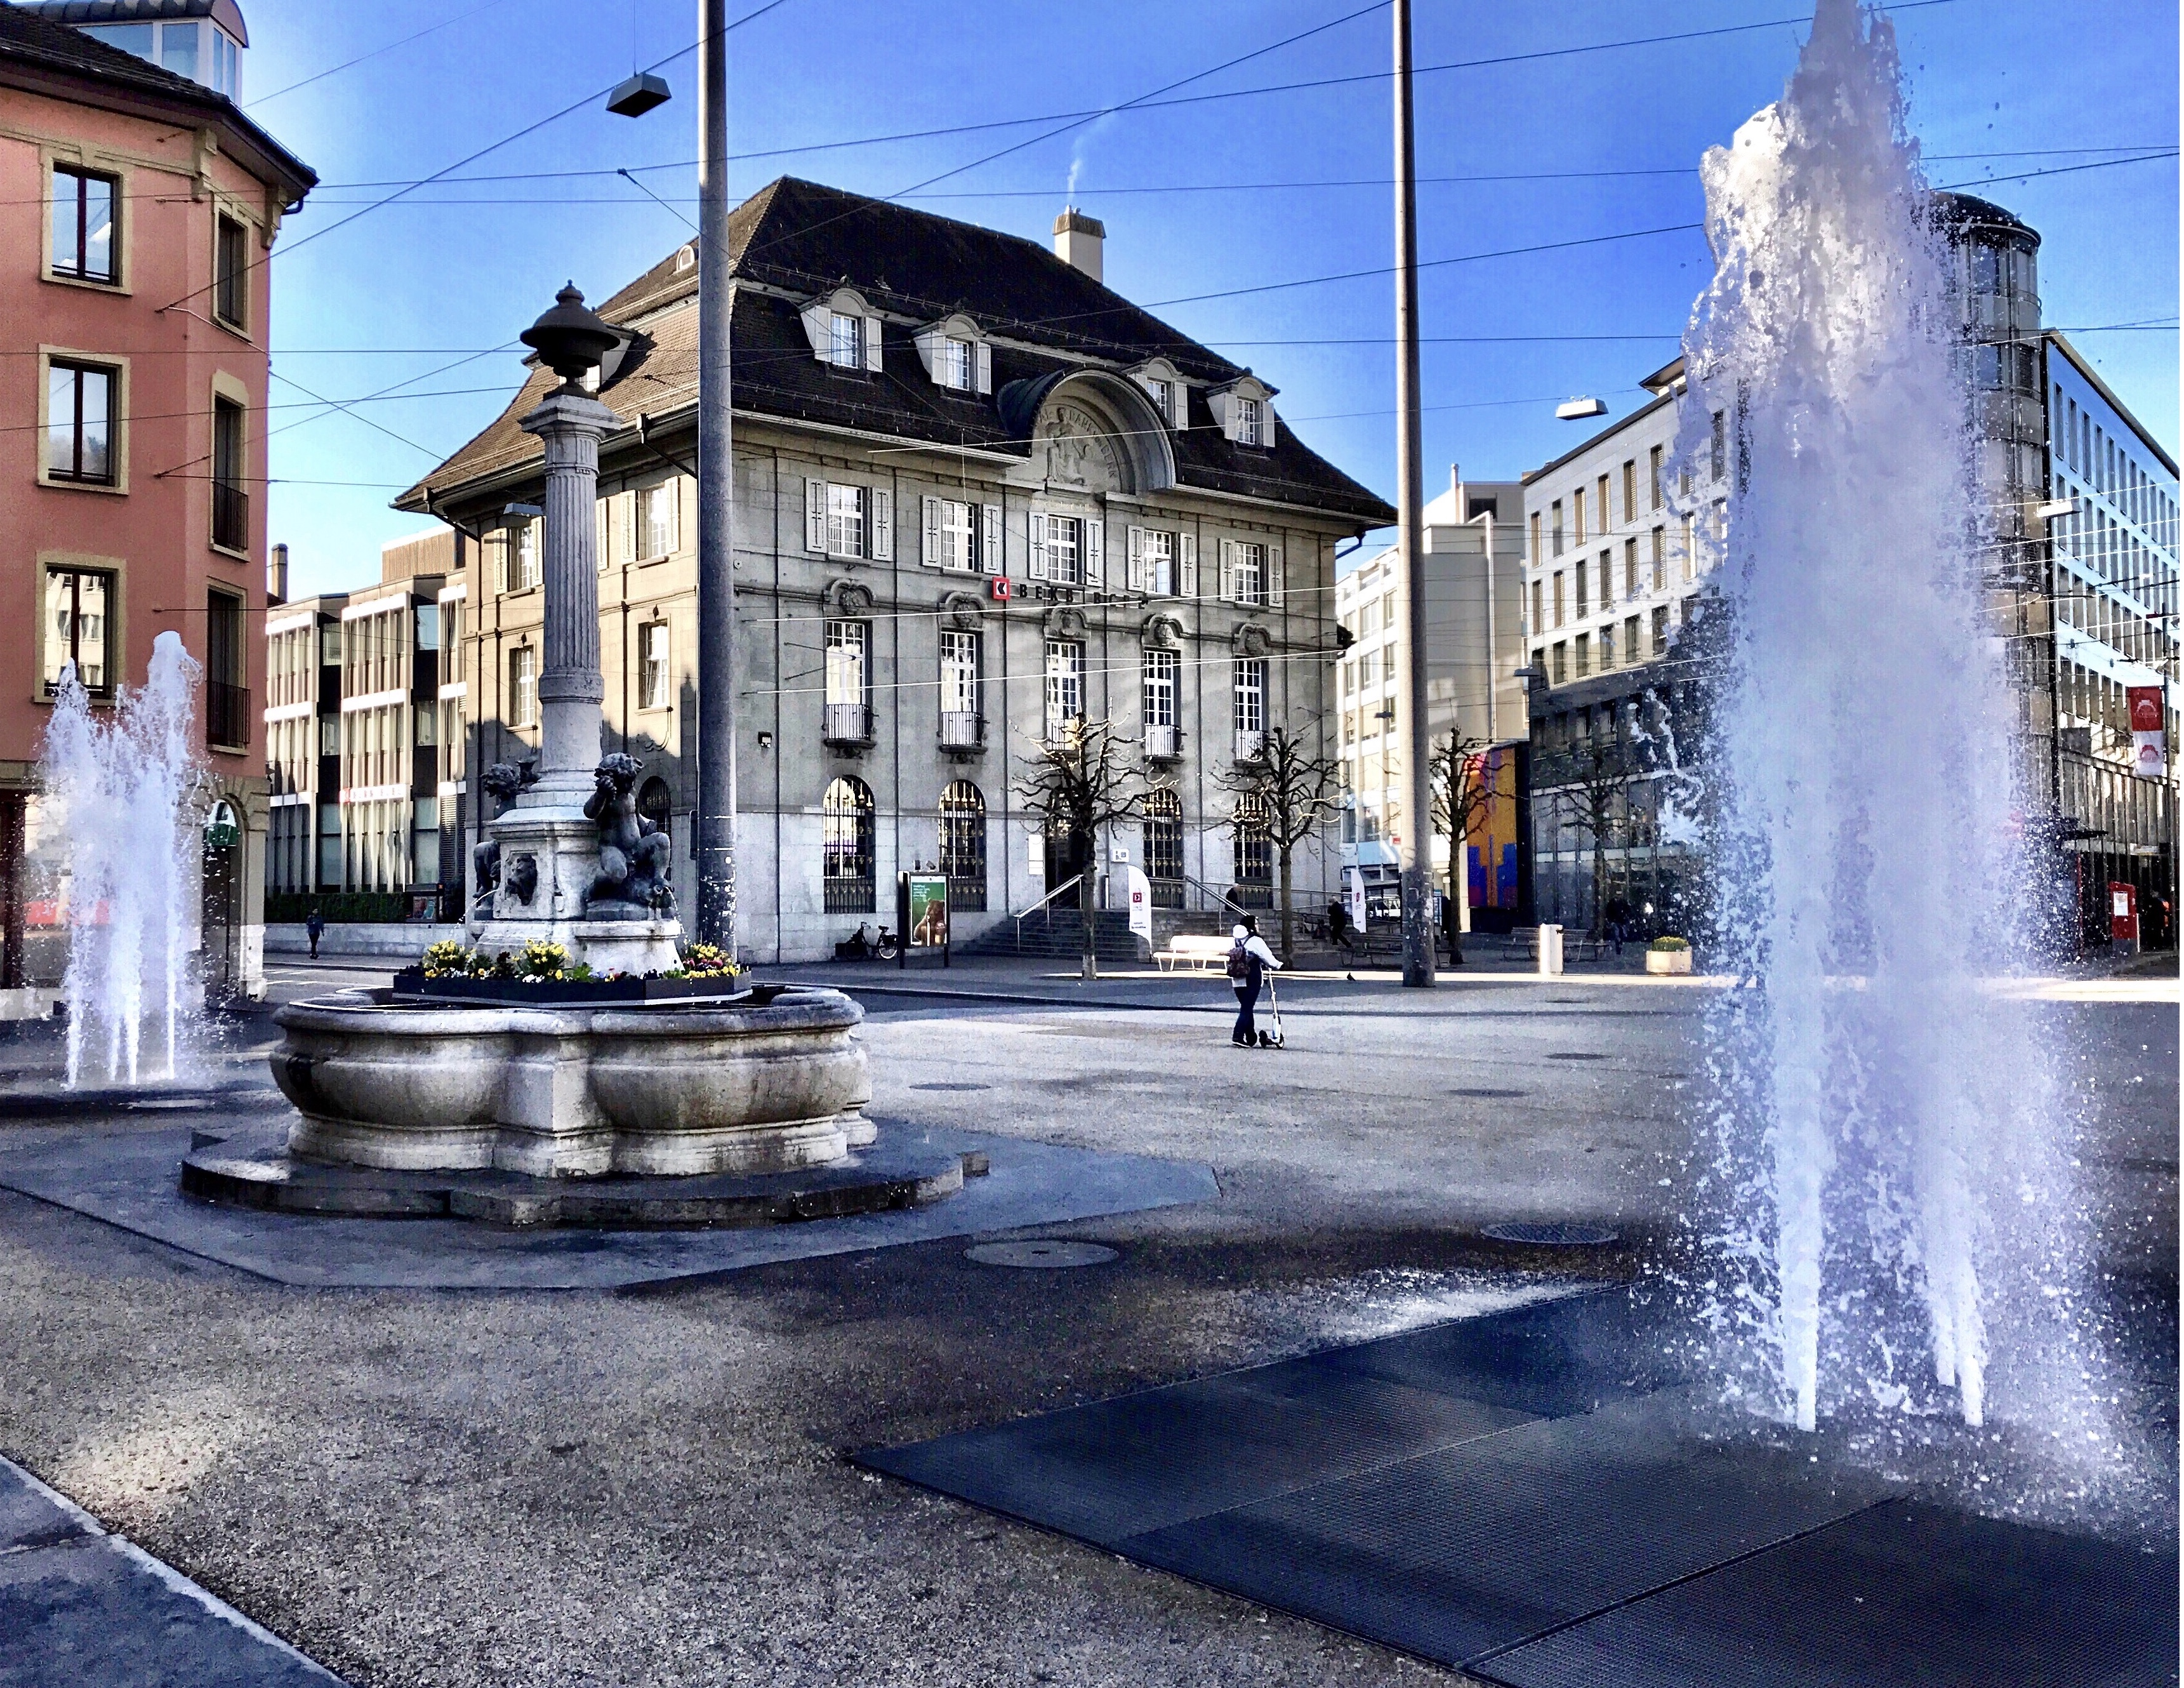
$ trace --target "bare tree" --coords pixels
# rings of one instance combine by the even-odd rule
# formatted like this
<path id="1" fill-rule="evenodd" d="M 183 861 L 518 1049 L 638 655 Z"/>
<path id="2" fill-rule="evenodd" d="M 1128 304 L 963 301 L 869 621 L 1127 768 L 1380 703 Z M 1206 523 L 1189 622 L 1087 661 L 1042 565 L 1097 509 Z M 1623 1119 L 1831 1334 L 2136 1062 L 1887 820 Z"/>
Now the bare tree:
<path id="1" fill-rule="evenodd" d="M 1603 936 L 1607 879 L 1606 853 L 1615 824 L 1617 809 L 1630 782 L 1630 773 L 1620 745 L 1612 738 L 1596 733 L 1569 747 L 1560 760 L 1556 801 L 1562 814 L 1591 835 L 1593 859 L 1593 905 L 1591 935 L 1596 941 Z"/>
<path id="2" fill-rule="evenodd" d="M 1449 855 L 1446 925 L 1453 965 L 1462 965 L 1459 896 L 1468 895 L 1465 877 L 1467 841 L 1474 822 L 1485 815 L 1496 793 L 1487 780 L 1483 757 L 1486 741 L 1465 736 L 1451 723 L 1446 740 L 1432 751 L 1430 766 L 1434 828 L 1449 840 Z"/>
<path id="3" fill-rule="evenodd" d="M 1030 742 L 1031 771 L 1016 788 L 1026 808 L 1042 818 L 1048 834 L 1082 840 L 1086 866 L 1078 882 L 1078 900 L 1083 931 L 1082 978 L 1089 982 L 1097 978 L 1096 934 L 1094 915 L 1097 837 L 1104 826 L 1142 822 L 1145 801 L 1155 788 L 1129 760 L 1109 721 L 1090 721 L 1080 715 L 1067 721 L 1055 738 Z"/>
<path id="4" fill-rule="evenodd" d="M 1293 959 L 1293 854 L 1297 845 L 1317 833 L 1322 824 L 1340 810 L 1342 774 L 1339 761 L 1312 755 L 1305 739 L 1277 724 L 1265 731 L 1259 755 L 1216 774 L 1216 783 L 1234 795 L 1233 822 L 1240 832 L 1247 824 L 1263 830 L 1278 855 L 1280 953 L 1285 965 Z"/>

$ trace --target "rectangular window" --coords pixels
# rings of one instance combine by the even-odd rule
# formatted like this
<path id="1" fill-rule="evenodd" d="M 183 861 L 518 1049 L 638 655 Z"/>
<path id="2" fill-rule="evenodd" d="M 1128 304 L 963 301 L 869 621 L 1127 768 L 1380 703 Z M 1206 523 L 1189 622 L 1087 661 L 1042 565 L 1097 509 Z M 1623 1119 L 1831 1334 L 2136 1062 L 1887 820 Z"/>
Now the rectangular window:
<path id="1" fill-rule="evenodd" d="M 1651 654 L 1657 658 L 1666 654 L 1668 641 L 1668 607 L 1663 605 L 1654 608 L 1652 613 Z"/>
<path id="2" fill-rule="evenodd" d="M 1710 470 L 1712 478 L 1719 482 L 1726 476 L 1727 452 L 1725 413 L 1716 409 L 1711 416 Z"/>
<path id="3" fill-rule="evenodd" d="M 1591 671 L 1590 636 L 1580 632 L 1574 639 L 1575 673 L 1578 679 L 1588 677 Z"/>
<path id="4" fill-rule="evenodd" d="M 111 605 L 114 589 L 113 576 L 104 572 L 53 567 L 47 571 L 42 682 L 48 695 L 58 688 L 65 671 L 72 663 L 78 682 L 94 695 L 109 693 L 112 682 Z"/>
<path id="5" fill-rule="evenodd" d="M 1078 641 L 1049 639 L 1045 645 L 1045 738 L 1050 743 L 1061 739 L 1068 725 L 1084 715 L 1084 645 Z"/>
<path id="6" fill-rule="evenodd" d="M 440 649 L 441 611 L 437 604 L 421 604 L 417 608 L 415 627 L 416 647 L 420 651 L 436 652 Z"/>
<path id="7" fill-rule="evenodd" d="M 670 627 L 665 620 L 647 622 L 640 628 L 640 707 L 650 710 L 666 709 L 670 704 Z"/>
<path id="8" fill-rule="evenodd" d="M 528 729 L 538 726 L 538 654 L 535 647 L 523 646 L 512 650 L 510 656 L 510 697 L 513 727 Z"/>
<path id="9" fill-rule="evenodd" d="M 542 578 L 542 518 L 531 518 L 520 525 L 515 530 L 510 588 L 511 591 L 523 591 L 539 587 Z"/>
<path id="10" fill-rule="evenodd" d="M 1551 538 L 1552 555 L 1561 555 L 1564 549 L 1564 536 L 1563 504 L 1558 499 L 1552 504 Z"/>
<path id="11" fill-rule="evenodd" d="M 53 174 L 51 258 L 53 275 L 74 279 L 112 284 L 118 280 L 115 213 L 120 194 L 117 178 L 56 164 Z"/>
<path id="12" fill-rule="evenodd" d="M 831 742 L 868 743 L 872 734 L 869 706 L 869 673 L 870 627 L 864 621 L 830 621 L 826 623 L 825 646 L 823 737 Z"/>
<path id="13" fill-rule="evenodd" d="M 193 22 L 186 25 L 167 24 L 162 28 L 160 42 L 160 61 L 162 67 L 176 75 L 193 81 L 198 81 L 198 25 Z"/>
<path id="14" fill-rule="evenodd" d="M 1640 593 L 1639 543 L 1635 537 L 1624 541 L 1624 592 L 1626 598 L 1635 598 Z"/>
<path id="15" fill-rule="evenodd" d="M 1609 487 L 1611 478 L 1605 473 L 1596 478 L 1596 516 L 1599 532 L 1604 537 L 1613 526 Z"/>
<path id="16" fill-rule="evenodd" d="M 1233 399 L 1235 416 L 1234 437 L 1237 443 L 1252 447 L 1259 447 L 1263 442 L 1263 426 L 1261 399 L 1239 396 Z"/>
<path id="17" fill-rule="evenodd" d="M 1575 615 L 1580 621 L 1589 616 L 1591 607 L 1588 586 L 1588 565 L 1582 560 L 1576 564 L 1574 572 Z"/>
<path id="18" fill-rule="evenodd" d="M 1658 591 L 1664 588 L 1666 582 L 1665 563 L 1665 527 L 1657 526 L 1652 530 L 1652 588 Z"/>
<path id="19" fill-rule="evenodd" d="M 979 567 L 978 551 L 979 505 L 949 499 L 933 499 L 937 524 L 933 538 L 933 564 L 943 569 L 976 572 Z"/>
<path id="20" fill-rule="evenodd" d="M 972 343 L 965 339 L 944 337 L 938 343 L 934 376 L 939 385 L 959 390 L 969 391 L 973 384 L 973 361 Z"/>
<path id="21" fill-rule="evenodd" d="M 1558 686 L 1566 682 L 1568 677 L 1568 644 L 1566 641 L 1555 643 L 1552 647 L 1552 683 Z"/>
<path id="22" fill-rule="evenodd" d="M 212 543 L 230 551 L 248 551 L 249 544 L 249 509 L 244 475 L 244 413 L 242 406 L 224 397 L 215 396 L 214 403 L 212 472 Z"/>
<path id="23" fill-rule="evenodd" d="M 1176 536 L 1168 531 L 1147 530 L 1143 532 L 1142 589 L 1152 595 L 1167 596 L 1173 593 L 1173 558 Z"/>
<path id="24" fill-rule="evenodd" d="M 1059 583 L 1080 586 L 1084 584 L 1084 522 L 1081 518 L 1049 515 L 1045 522 L 1049 578 Z"/>
<path id="25" fill-rule="evenodd" d="M 1571 501 L 1573 517 L 1573 543 L 1583 544 L 1587 538 L 1585 489 L 1581 487 L 1573 490 Z"/>
<path id="26" fill-rule="evenodd" d="M 1266 721 L 1267 660 L 1263 658 L 1244 658 L 1234 661 L 1233 681 L 1233 718 L 1235 759 L 1241 760 L 1257 755 L 1263 747 Z"/>
<path id="27" fill-rule="evenodd" d="M 1617 638 L 1615 629 L 1612 624 L 1602 628 L 1599 635 L 1600 666 L 1603 672 L 1611 671 L 1616 666 Z"/>
<path id="28" fill-rule="evenodd" d="M 47 478 L 110 486 L 114 479 L 112 450 L 112 405 L 114 371 L 108 367 L 54 360 L 48 365 L 47 463 Z"/>
<path id="29" fill-rule="evenodd" d="M 1535 566 L 1542 559 L 1542 546 L 1541 543 L 1542 519 L 1540 512 L 1535 510 L 1530 513 L 1529 522 L 1529 556 Z"/>
<path id="30" fill-rule="evenodd" d="M 676 551 L 678 543 L 678 503 L 677 482 L 671 482 L 638 490 L 635 501 L 635 533 L 638 560 L 649 560 L 666 557 Z"/>
<path id="31" fill-rule="evenodd" d="M 940 708 L 944 721 L 949 716 L 975 717 L 981 712 L 979 635 L 975 632 L 945 628 L 940 633 Z"/>
<path id="32" fill-rule="evenodd" d="M 208 744 L 224 747 L 248 745 L 252 733 L 244 649 L 245 602 L 232 593 L 215 590 L 208 593 L 204 681 L 206 697 L 205 736 Z"/>
<path id="33" fill-rule="evenodd" d="M 1173 416 L 1173 396 L 1174 385 L 1168 381 L 1155 378 L 1147 380 L 1145 385 L 1155 406 L 1165 421 Z"/>
<path id="34" fill-rule="evenodd" d="M 1236 542 L 1234 546 L 1232 581 L 1234 601 L 1246 604 L 1263 604 L 1266 601 L 1266 573 L 1267 546 L 1260 542 Z"/>
<path id="35" fill-rule="evenodd" d="M 1624 625 L 1623 647 L 1625 662 L 1635 664 L 1641 660 L 1641 621 L 1640 617 L 1633 616 L 1625 618 Z"/>
<path id="36" fill-rule="evenodd" d="M 863 487 L 830 483 L 827 487 L 826 525 L 826 550 L 831 554 L 862 557 L 869 554 L 867 545 L 867 489 Z"/>
<path id="37" fill-rule="evenodd" d="M 1557 627 L 1562 627 L 1566 620 L 1565 585 L 1565 572 L 1557 571 L 1552 577 L 1552 594 L 1553 625 Z"/>
<path id="38" fill-rule="evenodd" d="M 1622 490 L 1624 503 L 1624 519 L 1626 523 L 1635 519 L 1638 512 L 1636 498 L 1635 465 L 1635 460 L 1625 460 L 1622 469 Z"/>
<path id="39" fill-rule="evenodd" d="M 248 327 L 248 265 L 245 226 L 239 220 L 223 214 L 215 219 L 214 308 L 216 317 L 226 325 L 241 331 Z"/>
<path id="40" fill-rule="evenodd" d="M 864 363 L 864 319 L 859 315 L 836 312 L 830 315 L 829 361 L 838 367 L 861 369 Z"/>
<path id="41" fill-rule="evenodd" d="M 1149 736 L 1162 730 L 1172 734 L 1177 725 L 1177 699 L 1180 660 L 1178 651 L 1154 648 L 1145 652 L 1143 669 L 1143 703 L 1145 724 Z"/>
<path id="42" fill-rule="evenodd" d="M 1657 444 L 1651 448 L 1649 454 L 1650 495 L 1650 509 L 1657 512 L 1662 508 L 1663 498 L 1663 448 Z"/>
<path id="43" fill-rule="evenodd" d="M 1530 583 L 1529 615 L 1530 625 L 1527 632 L 1536 633 L 1545 630 L 1542 616 L 1542 582 L 1535 577 Z"/>

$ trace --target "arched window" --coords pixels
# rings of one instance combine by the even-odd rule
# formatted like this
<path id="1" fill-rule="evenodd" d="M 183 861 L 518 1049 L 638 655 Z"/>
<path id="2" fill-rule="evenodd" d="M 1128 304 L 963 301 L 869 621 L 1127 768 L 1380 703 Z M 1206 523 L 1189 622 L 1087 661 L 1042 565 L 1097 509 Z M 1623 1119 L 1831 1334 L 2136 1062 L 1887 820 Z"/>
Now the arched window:
<path id="1" fill-rule="evenodd" d="M 1144 858 L 1155 907 L 1182 908 L 1184 905 L 1182 811 L 1178 795 L 1173 788 L 1156 788 L 1147 796 L 1143 824 Z"/>
<path id="2" fill-rule="evenodd" d="M 823 891 L 826 913 L 871 913 L 876 911 L 874 799 L 868 787 L 857 778 L 844 777 L 834 779 L 827 788 L 822 803 Z"/>
<path id="3" fill-rule="evenodd" d="M 644 781 L 638 792 L 636 806 L 640 816 L 653 822 L 662 833 L 670 832 L 672 812 L 672 798 L 671 790 L 665 779 L 656 776 Z"/>
<path id="4" fill-rule="evenodd" d="M 1235 859 L 1235 881 L 1240 893 L 1238 900 L 1248 907 L 1271 906 L 1273 860 L 1269 815 L 1264 799 L 1247 793 L 1237 799 L 1233 823 Z"/>
<path id="5" fill-rule="evenodd" d="M 978 788 L 968 781 L 956 781 L 947 787 L 941 799 L 939 827 L 939 865 L 949 881 L 950 902 L 952 910 L 981 911 L 987 908 L 986 848 L 986 805 Z"/>

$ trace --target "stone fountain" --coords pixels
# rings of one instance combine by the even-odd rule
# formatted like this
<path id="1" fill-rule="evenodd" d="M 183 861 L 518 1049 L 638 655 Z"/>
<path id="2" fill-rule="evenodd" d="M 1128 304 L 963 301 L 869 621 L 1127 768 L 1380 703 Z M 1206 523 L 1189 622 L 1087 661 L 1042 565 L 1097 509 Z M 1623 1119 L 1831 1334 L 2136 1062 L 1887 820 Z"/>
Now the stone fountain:
<path id="1" fill-rule="evenodd" d="M 544 443 L 544 659 L 540 753 L 535 763 L 493 768 L 487 783 L 503 806 L 473 859 L 481 909 L 471 931 L 486 954 L 554 944 L 592 977 L 549 984 L 398 977 L 394 989 L 340 992 L 283 1007 L 273 1075 L 298 1113 L 276 1140 L 209 1144 L 185 1162 L 182 1188 L 208 1199 L 313 1212 L 462 1214 L 517 1223 L 725 1223 L 859 1212 L 936 1200 L 961 1185 L 961 1158 L 933 1150 L 863 1155 L 878 1134 L 863 1111 L 871 1092 L 858 1005 L 832 989 L 657 978 L 679 963 L 665 836 L 637 814 L 632 794 L 642 765 L 625 754 L 603 756 L 593 511 L 599 438 L 621 423 L 578 384 L 617 337 L 571 286 L 523 338 L 564 382 L 521 421 Z M 616 1181 L 610 1198 L 566 1199 L 573 1180 Z"/>

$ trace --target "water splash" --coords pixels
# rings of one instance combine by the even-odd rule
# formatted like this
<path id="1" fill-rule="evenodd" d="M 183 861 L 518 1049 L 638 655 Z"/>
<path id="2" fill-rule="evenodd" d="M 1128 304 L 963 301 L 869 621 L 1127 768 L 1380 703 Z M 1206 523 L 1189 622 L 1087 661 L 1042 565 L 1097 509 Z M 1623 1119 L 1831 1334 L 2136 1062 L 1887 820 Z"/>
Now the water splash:
<path id="1" fill-rule="evenodd" d="M 1726 993 L 1712 1022 L 1719 1269 L 1710 1312 L 1742 1367 L 1733 1384 L 1809 1430 L 1828 1401 L 1986 1418 L 1998 1329 L 2036 1345 L 2040 1289 L 2068 1277 L 2070 1180 L 2056 1152 L 2054 1087 L 2039 1039 L 1985 984 L 2023 957 L 2031 895 L 2014 837 L 2009 702 L 2001 645 L 1982 625 L 1968 393 L 1958 363 L 1951 261 L 1907 122 L 1893 30 L 1848 0 L 1823 0 L 1786 93 L 1705 159 L 1708 231 L 1718 269 L 1685 338 L 1691 382 L 1677 449 L 1702 489 L 1719 473 L 1730 506 L 1719 588 L 1730 618 L 1712 810 L 1723 961 L 1754 988 Z"/>
<path id="2" fill-rule="evenodd" d="M 203 771 L 194 749 L 194 699 L 199 668 L 173 631 L 158 635 L 143 688 L 119 688 L 113 710 L 95 712 L 71 666 L 64 674 L 39 767 L 47 816 L 64 855 L 59 891 L 69 933 L 67 1075 L 72 1089 L 100 1052 L 108 1081 L 176 1076 L 185 1024 L 188 959 L 197 923 L 201 869 L 196 822 Z M 144 1072 L 148 1027 L 159 1072 Z"/>

